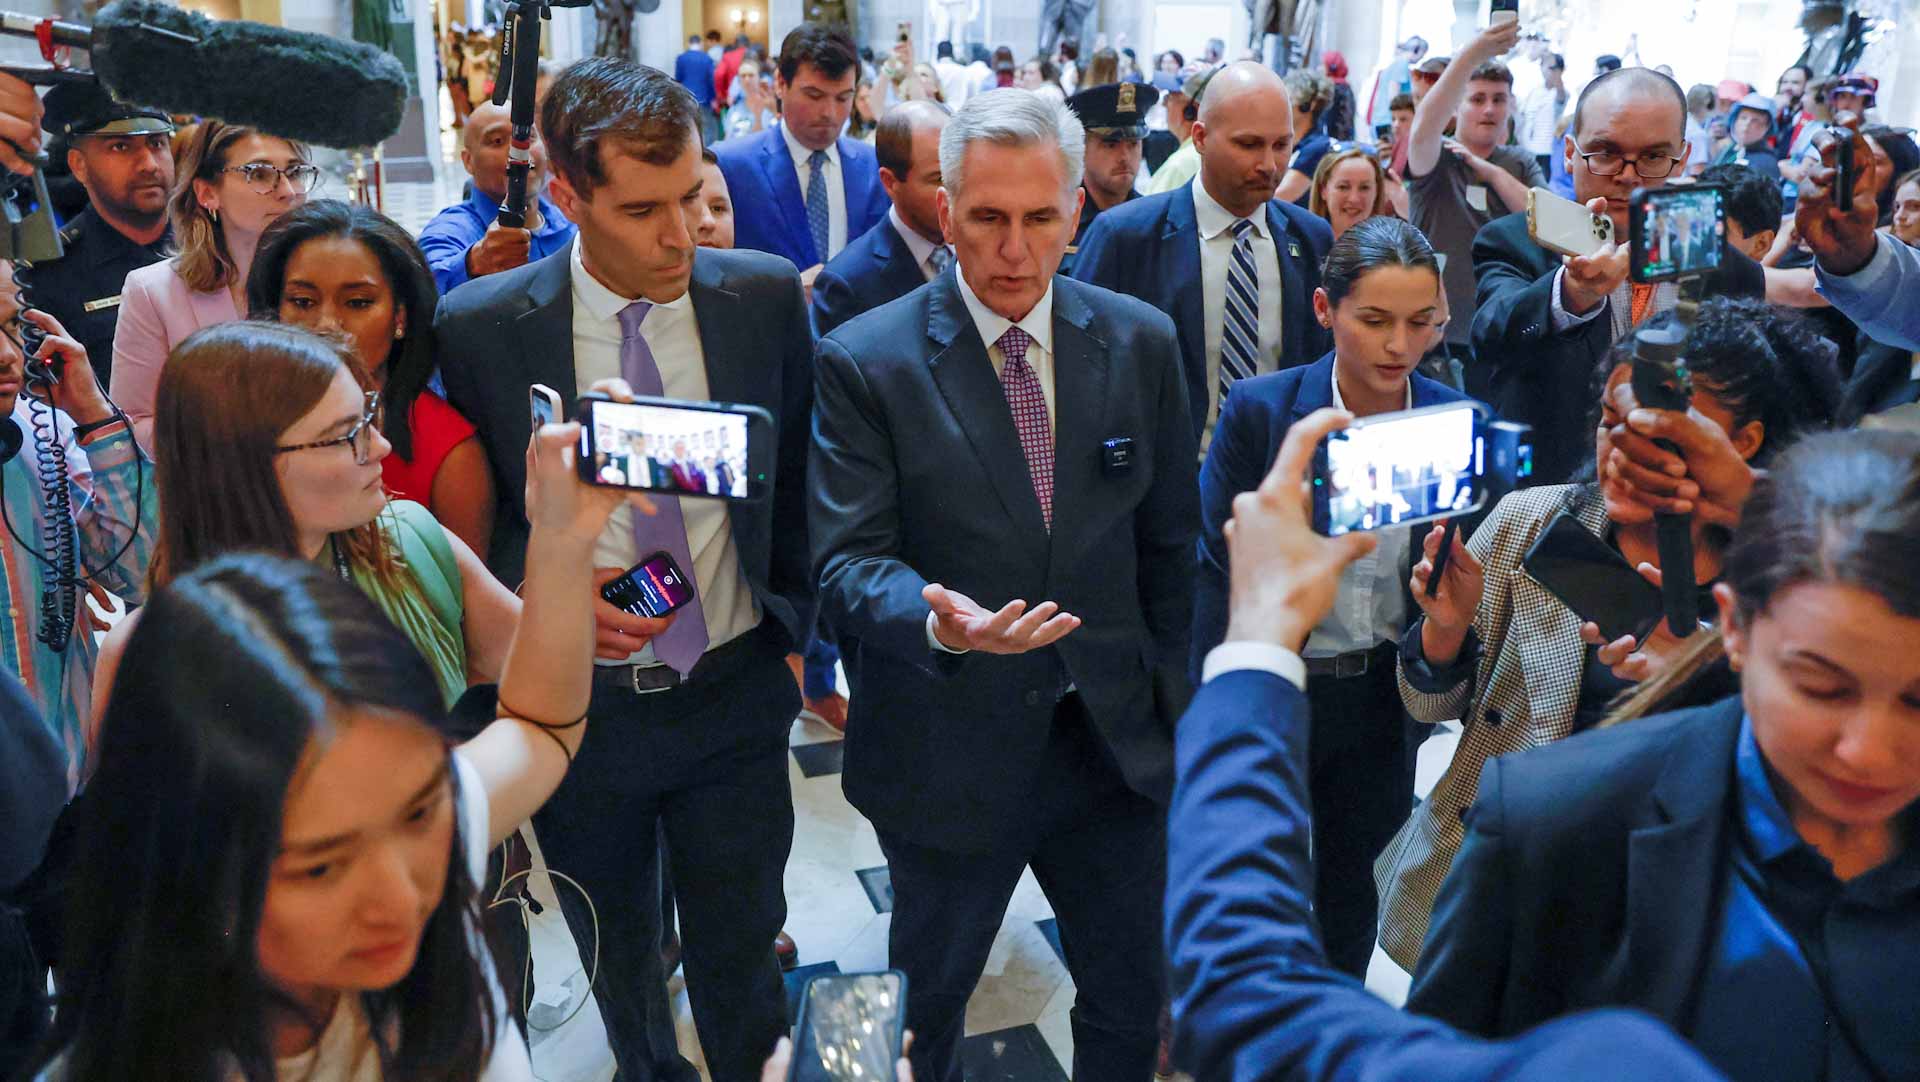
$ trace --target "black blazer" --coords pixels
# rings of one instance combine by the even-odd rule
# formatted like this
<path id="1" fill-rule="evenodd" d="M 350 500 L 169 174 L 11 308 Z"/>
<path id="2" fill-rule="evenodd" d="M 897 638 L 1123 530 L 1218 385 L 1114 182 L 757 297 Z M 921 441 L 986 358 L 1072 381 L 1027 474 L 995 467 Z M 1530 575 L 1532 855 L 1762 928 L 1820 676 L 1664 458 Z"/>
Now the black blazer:
<path id="1" fill-rule="evenodd" d="M 1912 377 L 1913 352 L 1884 343 L 1870 341 L 1861 348 L 1852 376 L 1845 387 L 1837 421 L 1840 427 L 1854 427 L 1865 416 L 1920 401 L 1920 382 Z"/>
<path id="2" fill-rule="evenodd" d="M 927 281 L 910 249 L 894 227 L 889 216 L 883 216 L 877 224 L 849 244 L 825 266 L 815 280 L 810 311 L 815 335 L 824 336 L 855 316 L 871 310 L 920 288 Z"/>
<path id="3" fill-rule="evenodd" d="M 1129 201 L 1097 216 L 1080 243 L 1073 269 L 1073 277 L 1144 300 L 1174 320 L 1196 435 L 1204 429 L 1213 390 L 1207 375 L 1204 304 L 1198 229 L 1191 186 L 1197 179 L 1174 190 Z M 1271 201 L 1267 205 L 1268 226 L 1274 239 L 1281 286 L 1281 357 L 1301 365 L 1333 348 L 1330 333 L 1314 318 L 1311 299 L 1321 280 L 1321 268 L 1333 240 L 1328 222 L 1294 205 Z"/>
<path id="4" fill-rule="evenodd" d="M 1494 220 L 1479 231 L 1472 246 L 1477 302 L 1472 324 L 1473 364 L 1486 374 L 1490 404 L 1501 418 L 1532 424 L 1535 484 L 1565 483 L 1593 453 L 1593 431 L 1587 422 L 1598 406 L 1594 373 L 1612 342 L 1611 319 L 1604 313 L 1559 335 L 1552 330 L 1552 273 L 1561 266 L 1561 257 L 1539 246 L 1528 236 L 1526 215 L 1514 214 Z M 1729 247 L 1720 268 L 1707 279 L 1707 295 L 1765 297 L 1765 274 L 1757 263 Z"/>
<path id="5" fill-rule="evenodd" d="M 1598 1006 L 1635 1006 L 1677 1025 L 1692 1015 L 1696 985 L 1712 943 L 1734 782 L 1737 739 L 1744 708 L 1738 696 L 1717 703 L 1584 734 L 1486 764 L 1469 818 L 1466 840 L 1437 901 L 1407 1006 L 1483 1036 L 1506 1036 L 1567 1012 Z"/>
<path id="6" fill-rule="evenodd" d="M 956 851 L 985 851 L 1019 821 L 1043 755 L 1058 694 L 1071 680 L 1130 787 L 1164 805 L 1172 786 L 1172 727 L 1187 698 L 1184 666 L 1192 600 L 1197 450 L 1170 321 L 1141 302 L 1061 277 L 1054 278 L 1055 490 L 1051 533 L 1045 526 L 1003 389 L 950 270 L 934 282 L 843 325 L 819 343 L 811 484 L 822 621 L 835 634 L 852 686 L 843 781 L 848 799 L 879 826 L 918 843 Z M 1055 602 L 1085 622 L 1052 647 L 1019 655 L 945 654 L 929 648 L 923 586 L 938 581 L 995 610 L 1016 598 Z M 1103 442 L 1131 438 L 1131 464 L 1108 468 Z"/>
<path id="7" fill-rule="evenodd" d="M 730 503 L 729 518 L 743 574 L 763 612 L 778 621 L 794 643 L 804 642 L 812 623 L 812 580 L 807 567 L 807 518 L 804 492 L 808 418 L 812 400 L 809 327 L 797 275 L 789 261 L 762 252 L 697 249 L 690 289 L 712 399 L 757 405 L 774 416 L 777 447 L 772 497 L 757 503 Z M 526 392 L 533 381 L 548 385 L 571 404 L 578 396 L 572 353 L 571 247 L 534 263 L 468 282 L 442 298 L 434 320 L 448 400 L 476 425 L 497 481 L 500 500 L 488 565 L 503 582 L 522 580 L 528 528 L 524 506 L 525 452 L 532 428 Z"/>

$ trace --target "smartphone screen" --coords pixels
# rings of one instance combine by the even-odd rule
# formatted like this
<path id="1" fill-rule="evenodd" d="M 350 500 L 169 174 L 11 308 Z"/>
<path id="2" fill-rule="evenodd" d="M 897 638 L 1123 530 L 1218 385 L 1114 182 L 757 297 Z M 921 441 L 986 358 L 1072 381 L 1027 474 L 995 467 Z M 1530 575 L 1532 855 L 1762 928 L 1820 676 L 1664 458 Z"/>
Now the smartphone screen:
<path id="1" fill-rule="evenodd" d="M 1481 430 L 1482 408 L 1473 402 L 1462 403 L 1367 418 L 1330 436 L 1324 445 L 1321 463 L 1313 480 L 1317 525 L 1329 536 L 1412 524 L 1472 511 L 1484 501 Z"/>
<path id="2" fill-rule="evenodd" d="M 885 1082 L 895 1077 L 895 1062 L 900 1056 L 904 1030 L 904 978 L 897 972 L 859 974 L 832 974 L 815 978 L 806 985 L 790 1075 L 791 1082 Z"/>
<path id="3" fill-rule="evenodd" d="M 611 604 L 625 611 L 648 618 L 662 617 L 685 605 L 694 598 L 694 589 L 669 553 L 660 550 L 629 570 L 627 574 L 606 584 L 602 589 L 602 597 Z"/>
<path id="4" fill-rule="evenodd" d="M 1633 201 L 1631 222 L 1633 279 L 1648 283 L 1712 270 L 1721 264 L 1725 233 L 1724 191 L 1720 187 L 1686 185 L 1643 191 Z"/>
<path id="5" fill-rule="evenodd" d="M 757 455 L 766 451 L 751 445 L 772 427 L 769 416 L 754 407 L 648 399 L 627 403 L 590 398 L 584 399 L 582 476 L 593 483 L 677 495 L 743 500 L 756 498 L 766 486 L 765 467 L 756 465 Z"/>

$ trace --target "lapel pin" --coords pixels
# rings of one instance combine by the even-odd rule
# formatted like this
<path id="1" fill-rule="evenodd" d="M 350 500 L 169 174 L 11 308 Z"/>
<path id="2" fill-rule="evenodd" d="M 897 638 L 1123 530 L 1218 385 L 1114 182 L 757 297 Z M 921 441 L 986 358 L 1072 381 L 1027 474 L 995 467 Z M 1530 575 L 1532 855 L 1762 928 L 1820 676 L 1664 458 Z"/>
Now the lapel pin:
<path id="1" fill-rule="evenodd" d="M 1300 258 L 1302 255 L 1298 242 L 1290 240 L 1288 244 L 1289 255 L 1294 258 Z"/>

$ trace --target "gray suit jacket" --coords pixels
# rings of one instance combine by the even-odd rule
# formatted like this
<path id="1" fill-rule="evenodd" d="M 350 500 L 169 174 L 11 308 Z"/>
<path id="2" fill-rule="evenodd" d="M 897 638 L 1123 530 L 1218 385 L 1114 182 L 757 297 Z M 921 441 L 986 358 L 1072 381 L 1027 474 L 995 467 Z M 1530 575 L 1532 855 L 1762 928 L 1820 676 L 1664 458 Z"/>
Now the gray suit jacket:
<path id="1" fill-rule="evenodd" d="M 807 566 L 807 517 L 804 491 L 808 420 L 812 397 L 809 323 L 796 273 L 788 261 L 759 252 L 700 249 L 696 253 L 690 290 L 712 399 L 760 406 L 774 417 L 777 445 L 771 499 L 729 505 L 729 517 L 744 576 L 763 612 L 777 620 L 794 643 L 804 642 L 812 625 L 813 593 Z M 527 388 L 536 381 L 552 388 L 571 404 L 578 396 L 572 352 L 571 248 L 513 270 L 475 279 L 444 296 L 435 315 L 442 373 L 450 402 L 476 425 L 498 483 L 500 505 L 488 562 L 495 574 L 509 584 L 522 581 L 528 526 L 524 510 L 525 452 L 532 431 Z"/>
<path id="2" fill-rule="evenodd" d="M 1019 820 L 1045 750 L 1056 700 L 1071 682 L 1131 788 L 1164 804 L 1172 784 L 1172 727 L 1186 700 L 1184 662 L 1191 619 L 1194 541 L 1198 523 L 1196 448 L 1171 321 L 1143 302 L 1062 277 L 1054 278 L 1055 490 L 1051 532 L 1046 526 L 1003 389 L 952 272 L 842 326 L 819 342 L 811 480 L 823 621 L 836 635 L 852 686 L 843 784 L 850 801 L 878 825 L 924 845 L 958 851 L 987 850 Z M 938 581 L 995 610 L 1014 599 L 1055 602 L 1085 622 L 1050 648 L 1012 656 L 936 653 L 927 644 L 924 584 Z M 1129 464 L 1111 465 L 1103 443 L 1131 439 Z"/>

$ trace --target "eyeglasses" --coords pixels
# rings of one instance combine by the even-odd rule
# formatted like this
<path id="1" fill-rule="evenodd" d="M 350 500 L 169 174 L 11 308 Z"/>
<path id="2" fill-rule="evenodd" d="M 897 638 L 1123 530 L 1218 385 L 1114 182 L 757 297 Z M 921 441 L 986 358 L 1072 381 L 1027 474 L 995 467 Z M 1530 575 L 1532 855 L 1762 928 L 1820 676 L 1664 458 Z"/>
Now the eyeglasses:
<path id="1" fill-rule="evenodd" d="M 1625 157 L 1610 151 L 1589 152 L 1575 151 L 1584 160 L 1588 172 L 1595 176 L 1608 177 L 1620 175 L 1628 164 L 1634 165 L 1637 176 L 1643 179 L 1661 179 L 1669 176 L 1682 160 L 1670 155 L 1643 155 L 1636 157 Z"/>
<path id="2" fill-rule="evenodd" d="M 311 164 L 301 163 L 282 169 L 266 162 L 252 162 L 241 166 L 222 169 L 223 173 L 240 173 L 252 191 L 264 195 L 272 193 L 284 177 L 294 192 L 304 194 L 313 190 L 320 179 L 320 170 Z"/>
<path id="3" fill-rule="evenodd" d="M 356 465 L 365 465 L 369 463 L 373 441 L 373 426 L 380 414 L 380 396 L 378 392 L 370 392 L 365 395 L 366 411 L 356 425 L 345 435 L 331 439 L 294 445 L 278 446 L 273 450 L 276 455 L 304 450 L 326 448 L 345 444 L 352 448 Z"/>

